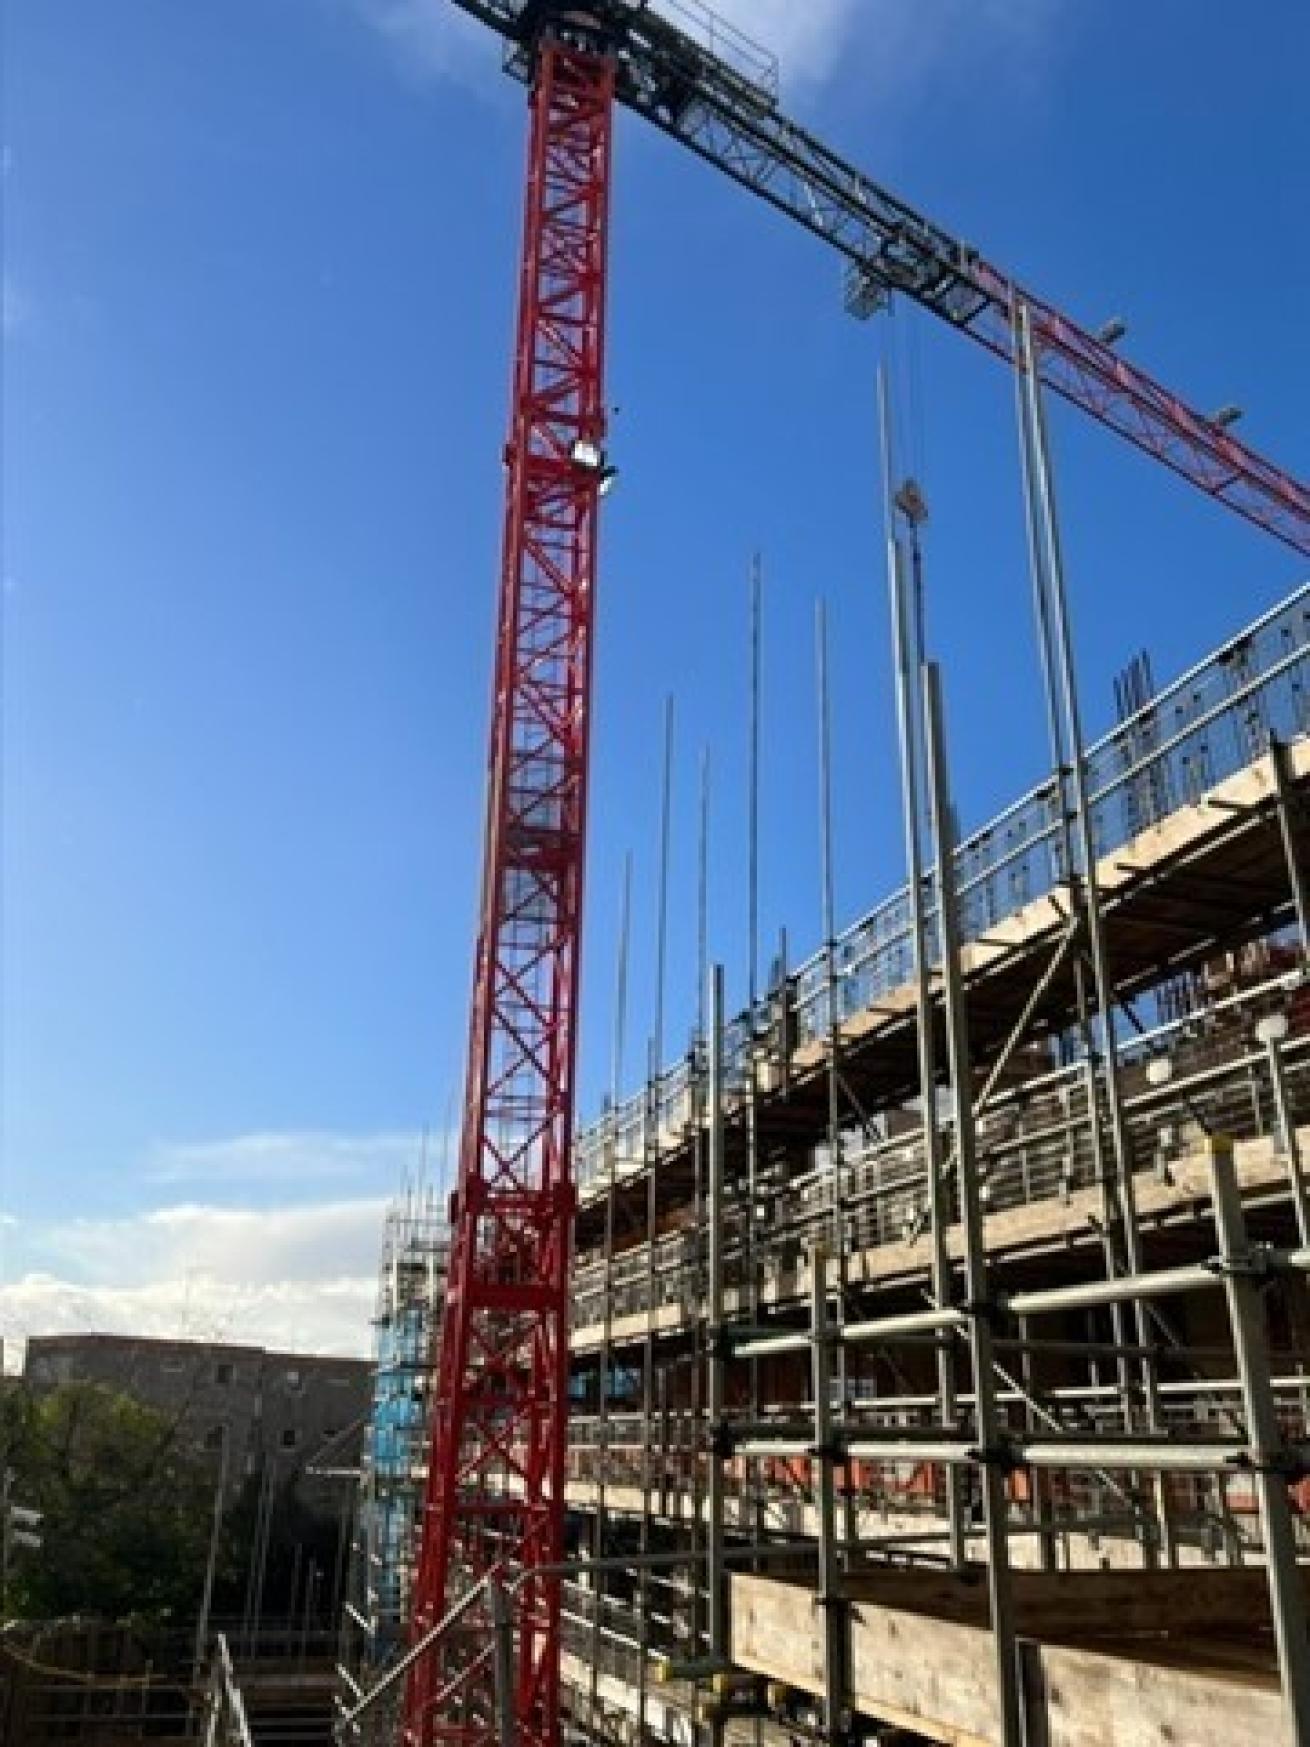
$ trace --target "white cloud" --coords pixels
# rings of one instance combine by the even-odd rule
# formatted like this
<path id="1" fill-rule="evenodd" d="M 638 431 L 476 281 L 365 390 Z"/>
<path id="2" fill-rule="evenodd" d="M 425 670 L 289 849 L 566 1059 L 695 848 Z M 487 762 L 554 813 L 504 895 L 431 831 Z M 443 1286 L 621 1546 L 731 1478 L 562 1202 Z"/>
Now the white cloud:
<path id="1" fill-rule="evenodd" d="M 259 1288 L 205 1277 L 189 1280 L 168 1280 L 132 1287 L 89 1286 L 51 1275 L 33 1273 L 0 1288 L 0 1333 L 9 1348 L 31 1335 L 67 1332 L 97 1332 L 256 1344 L 283 1350 L 367 1357 L 377 1285 L 373 1275 Z"/>
<path id="2" fill-rule="evenodd" d="M 42 1227 L 20 1222 L 7 1233 L 6 1246 L 21 1250 L 31 1263 L 19 1277 L 0 1286 L 0 1331 L 8 1340 L 38 1333 L 80 1330 L 243 1340 L 302 1351 L 367 1352 L 386 1197 L 271 1209 L 219 1207 L 195 1203 L 168 1205 L 118 1219 L 77 1219 Z"/>
<path id="3" fill-rule="evenodd" d="M 804 5 L 792 0 L 717 0 L 710 8 L 717 18 L 744 35 L 749 44 L 777 57 L 784 91 L 797 83 L 819 83 L 833 71 L 859 9 L 855 0 L 808 0 Z M 656 0 L 656 9 L 664 12 L 678 25 L 702 42 L 708 40 L 697 0 Z M 730 35 L 725 45 L 714 45 L 725 60 L 738 60 Z M 748 54 L 742 70 L 754 58 Z"/>
<path id="4" fill-rule="evenodd" d="M 0 1332 L 9 1342 L 31 1334 L 79 1330 L 240 1340 L 307 1351 L 362 1353 L 368 1350 L 384 1214 L 396 1195 L 430 1191 L 441 1201 L 449 1151 L 442 1139 L 402 1130 L 360 1134 L 306 1130 L 257 1132 L 220 1139 L 156 1142 L 133 1175 L 157 1186 L 157 1203 L 119 1216 L 34 1221 L 0 1211 Z"/>
<path id="5" fill-rule="evenodd" d="M 778 60 L 784 100 L 800 88 L 821 86 L 856 49 L 866 92 L 880 102 L 917 96 L 946 69 L 1027 82 L 1042 64 L 1057 25 L 1076 9 L 1070 0 L 823 0 L 713 0 L 712 13 Z M 354 11 L 389 43 L 399 67 L 410 77 L 452 77 L 479 85 L 497 60 L 492 33 L 449 0 L 347 0 Z M 702 0 L 652 0 L 655 7 L 701 41 L 709 41 Z M 712 46 L 730 62 L 738 59 L 729 37 Z"/>
<path id="6" fill-rule="evenodd" d="M 351 0 L 356 11 L 387 40 L 402 67 L 411 74 L 467 78 L 495 63 L 490 32 L 449 0 Z M 831 72 L 858 9 L 857 0 L 720 0 L 712 9 L 721 20 L 745 33 L 754 43 L 778 56 L 786 84 L 818 82 Z M 655 8 L 704 42 L 704 10 L 697 0 L 655 0 Z M 729 60 L 734 58 L 730 44 L 722 51 Z"/>
<path id="7" fill-rule="evenodd" d="M 270 1209 L 191 1203 L 168 1205 L 121 1219 L 76 1219 L 49 1229 L 44 1243 L 47 1253 L 72 1267 L 78 1277 L 111 1284 L 199 1274 L 260 1285 L 317 1280 L 342 1273 L 374 1272 L 385 1198 L 369 1198 Z"/>
<path id="8" fill-rule="evenodd" d="M 411 76 L 469 78 L 495 64 L 490 32 L 448 0 L 349 0 L 354 10 L 384 38 L 401 70 Z"/>

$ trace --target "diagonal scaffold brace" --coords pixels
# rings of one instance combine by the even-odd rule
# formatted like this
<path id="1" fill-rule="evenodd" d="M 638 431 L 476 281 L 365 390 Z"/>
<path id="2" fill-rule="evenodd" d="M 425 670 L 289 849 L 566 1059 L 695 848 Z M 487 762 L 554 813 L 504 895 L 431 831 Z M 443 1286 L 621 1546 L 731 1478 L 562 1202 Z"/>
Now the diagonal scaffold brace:
<path id="1" fill-rule="evenodd" d="M 405 1747 L 490 1747 L 506 1738 L 503 1680 L 512 1669 L 512 1739 L 522 1747 L 558 1747 L 561 1613 L 557 1567 L 563 1551 L 569 1265 L 574 1194 L 571 1164 L 599 500 L 607 481 L 603 370 L 614 66 L 603 38 L 576 12 L 544 6 L 532 78 L 527 191 L 510 435 L 506 450 L 506 503 L 481 905 L 458 1182 L 452 1201 L 450 1268 L 435 1360 L 429 1463 L 411 1619 L 413 1645 L 478 1585 L 502 1598 L 498 1620 L 481 1598 L 408 1669 L 401 1734 Z"/>

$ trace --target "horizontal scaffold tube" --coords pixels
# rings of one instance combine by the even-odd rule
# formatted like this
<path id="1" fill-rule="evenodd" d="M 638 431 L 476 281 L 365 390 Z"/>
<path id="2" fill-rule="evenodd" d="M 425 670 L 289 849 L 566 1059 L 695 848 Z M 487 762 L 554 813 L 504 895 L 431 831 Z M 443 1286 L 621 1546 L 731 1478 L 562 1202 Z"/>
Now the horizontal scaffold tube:
<path id="1" fill-rule="evenodd" d="M 1222 1286 L 1225 1275 L 1224 1263 L 1216 1259 L 1199 1264 L 1092 1281 L 1063 1287 L 999 1295 L 986 1307 L 986 1314 L 1025 1317 L 1177 1295 Z M 848 1345 L 875 1343 L 940 1331 L 958 1331 L 968 1328 L 972 1312 L 958 1307 L 890 1315 L 847 1324 L 830 1337 Z M 734 1355 L 740 1359 L 760 1358 L 808 1350 L 812 1339 L 807 1330 L 791 1330 L 763 1336 L 753 1329 L 748 1339 L 732 1342 Z M 1291 1251 L 1260 1250 L 1251 1264 L 1268 1273 L 1310 1272 L 1310 1248 Z"/>
<path id="2" fill-rule="evenodd" d="M 834 1452 L 837 1457 L 878 1462 L 932 1463 L 950 1466 L 995 1463 L 1007 1468 L 1104 1469 L 1200 1472 L 1255 1471 L 1263 1465 L 1259 1454 L 1242 1441 L 1175 1442 L 1145 1438 L 1099 1442 L 1059 1440 L 1003 1440 L 993 1451 L 985 1451 L 971 1439 L 871 1436 L 862 1427 L 834 1434 Z M 781 1439 L 755 1439 L 734 1446 L 737 1454 L 752 1459 L 815 1456 L 814 1444 Z M 1293 1445 L 1279 1452 L 1279 1466 L 1292 1478 L 1310 1471 L 1310 1445 Z"/>

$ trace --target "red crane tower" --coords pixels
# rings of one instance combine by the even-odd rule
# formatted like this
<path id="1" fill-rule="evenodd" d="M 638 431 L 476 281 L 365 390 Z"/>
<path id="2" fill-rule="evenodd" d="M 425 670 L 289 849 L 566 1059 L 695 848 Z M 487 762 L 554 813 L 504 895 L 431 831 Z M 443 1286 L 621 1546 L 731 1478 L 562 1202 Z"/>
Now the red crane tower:
<path id="1" fill-rule="evenodd" d="M 568 1350 L 567 1286 L 574 1198 L 570 1161 L 574 1090 L 598 508 L 607 477 L 602 372 L 614 65 L 592 27 L 556 17 L 535 39 L 526 210 L 510 436 L 482 895 L 462 1136 L 413 1621 L 420 1638 L 436 1624 L 452 1596 L 502 1568 L 521 1578 L 507 1598 L 514 1646 L 515 1741 L 530 1747 L 558 1740 L 559 1584 L 534 1572 L 561 1559 Z M 413 1665 L 406 1697 L 406 1738 L 416 1745 L 495 1740 L 486 1600 L 453 1635 Z"/>
<path id="2" fill-rule="evenodd" d="M 417 1649 L 456 1603 L 464 1612 L 409 1667 L 402 1734 L 407 1747 L 555 1746 L 559 1737 L 560 1604 L 555 1577 L 563 1540 L 563 1469 L 567 1423 L 567 1286 L 573 1205 L 570 1151 L 574 1090 L 598 503 L 608 478 L 602 382 L 612 116 L 615 97 L 840 252 L 847 267 L 847 308 L 866 316 L 896 291 L 1006 358 L 1014 356 L 1016 311 L 1027 308 L 1043 382 L 1216 499 L 1299 551 L 1310 553 L 1310 489 L 1239 442 L 1222 418 L 1205 418 L 1120 356 L 1110 332 L 1096 337 L 1032 295 L 784 116 L 771 60 L 721 24 L 699 41 L 640 0 L 452 0 L 507 39 L 507 66 L 531 86 L 531 121 L 494 694 L 481 922 L 476 959 L 464 1121 L 431 1427 L 430 1462 L 411 1624 Z M 494 1713 L 498 1649 L 509 1637 L 513 1692 L 513 1734 Z M 707 25 L 701 0 L 663 0 L 665 10 Z"/>

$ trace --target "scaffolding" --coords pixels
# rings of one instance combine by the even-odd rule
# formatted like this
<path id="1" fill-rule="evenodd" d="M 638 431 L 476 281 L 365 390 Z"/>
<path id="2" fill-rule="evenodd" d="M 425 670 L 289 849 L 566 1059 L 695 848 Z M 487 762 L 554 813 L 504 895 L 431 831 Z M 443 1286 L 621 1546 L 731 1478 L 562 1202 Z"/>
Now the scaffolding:
<path id="1" fill-rule="evenodd" d="M 428 1392 L 448 1247 L 448 1227 L 433 1190 L 410 1187 L 388 1211 L 384 1226 L 374 1327 L 376 1373 L 359 1483 L 340 1641 L 338 1710 L 345 1711 L 393 1663 L 405 1645 L 426 1462 Z"/>
<path id="2" fill-rule="evenodd" d="M 1126 1728 L 1113 1668 L 1155 1680 L 1198 1744 L 1253 1728 L 1291 1744 L 1305 1714 L 1305 1560 L 1310 1551 L 1310 1196 L 1310 974 L 1300 900 L 1310 768 L 1310 586 L 1123 717 L 1081 760 L 1091 777 L 1071 799 L 1066 768 L 984 830 L 954 845 L 938 674 L 928 663 L 904 697 L 923 793 L 908 813 L 924 832 L 919 880 L 794 970 L 784 954 L 746 1012 L 730 1018 L 713 968 L 690 1052 L 579 1136 L 564 1598 L 566 1719 L 577 1742 L 859 1740 L 895 1726 L 903 1739 L 1061 1740 L 1060 1703 Z M 348 1625 L 358 1642 L 342 1686 L 342 1740 L 390 1739 L 384 1696 L 395 1699 L 421 1453 L 422 1393 L 444 1233 L 429 1202 L 389 1220 L 379 1315 L 379 1372 Z M 990 1644 L 990 1673 L 916 1689 L 917 1652 L 877 1666 L 872 1623 L 942 1639 L 945 1667 Z M 1112 1022 L 1098 1001 L 1088 902 L 1115 949 Z M 1095 1676 L 1067 1664 L 1069 1643 L 1100 1652 Z M 1074 838 L 1080 806 L 1096 819 L 1091 839 Z"/>
<path id="3" fill-rule="evenodd" d="M 1310 976 L 1302 903 L 1310 763 L 1310 587 L 1305 587 L 1156 696 L 1144 697 L 1085 755 L 1080 796 L 1065 767 L 991 826 L 955 845 L 938 672 L 926 662 L 902 702 L 923 790 L 906 811 L 924 835 L 917 881 L 794 970 L 784 954 L 744 1014 L 725 1014 L 722 970 L 712 968 L 690 1052 L 579 1136 L 564 1594 L 566 1720 L 577 1742 L 720 1741 L 760 1744 L 895 1738 L 1060 1741 L 1069 1706 L 1115 1741 L 1129 1725 L 1124 1690 L 1189 1741 L 1305 1739 L 1310 1476 Z M 421 1396 L 443 1236 L 430 1204 L 389 1221 L 379 1318 L 379 1379 L 358 1538 L 353 1623 L 364 1646 L 342 1687 L 342 1740 L 387 1740 L 403 1667 L 450 1624 L 399 1655 L 421 1454 Z M 1100 1005 L 1087 905 L 1115 950 L 1111 1008 Z M 911 571 L 892 550 L 893 604 Z M 902 1646 L 878 1662 L 880 1629 Z"/>
<path id="4" fill-rule="evenodd" d="M 1053 775 L 981 831 L 955 843 L 939 673 L 916 644 L 919 496 L 888 490 L 889 568 L 898 662 L 910 885 L 840 935 L 824 902 L 826 947 L 759 993 L 731 1019 L 714 970 L 691 1050 L 579 1137 L 569 1487 L 576 1568 L 566 1575 L 566 1700 L 579 1740 L 848 1741 L 896 1729 L 896 1739 L 1063 1739 L 1043 1607 L 1066 1637 L 1153 1672 L 1202 1742 L 1260 1721 L 1273 1741 L 1310 1739 L 1305 1560 L 1310 1551 L 1310 1241 L 1305 1154 L 1310 1141 L 1310 992 L 1305 897 L 1310 736 L 1310 588 L 1303 588 L 1172 684 L 1152 694 L 1137 662 L 1110 734 L 1084 748 L 1039 404 L 1022 403 L 1044 669 L 1051 685 Z M 859 1659 L 870 1596 L 908 1632 L 940 1626 L 989 1636 L 993 1672 L 967 1696 L 917 1693 L 904 1645 L 879 1686 Z M 1105 1677 L 1078 1698 L 1126 1729 Z M 1116 1639 L 1104 1616 L 1113 1582 L 1115 1610 L 1136 1620 Z M 1217 1678 L 1239 1641 L 1244 1680 Z"/>
<path id="5" fill-rule="evenodd" d="M 1154 1691 L 1177 1740 L 1306 1739 L 1305 1559 L 1310 1552 L 1310 1192 L 1310 982 L 1304 902 L 1310 751 L 1310 586 L 1302 588 L 1176 681 L 1147 696 L 1139 663 L 1109 735 L 1084 750 L 1078 711 L 1053 698 L 1053 774 L 981 831 L 955 843 L 939 673 L 916 642 L 921 497 L 889 489 L 889 580 L 899 663 L 908 886 L 841 934 L 824 899 L 825 946 L 795 969 L 784 950 L 741 1014 L 725 1013 L 722 970 L 710 968 L 690 1050 L 578 1136 L 565 1564 L 563 1705 L 577 1742 L 830 1742 L 880 1738 L 1062 1741 L 1064 1705 L 1117 1739 L 1128 1726 L 1123 1690 Z M 389 1221 L 379 1318 L 379 1374 L 350 1615 L 358 1646 L 342 1682 L 342 1740 L 388 1740 L 400 1674 L 455 1618 L 400 1655 L 442 1231 L 429 1203 Z M 1046 578 L 1045 671 L 1072 691 Z M 615 1093 L 623 1054 L 626 926 L 617 982 Z M 660 838 L 668 841 L 668 750 Z"/>

